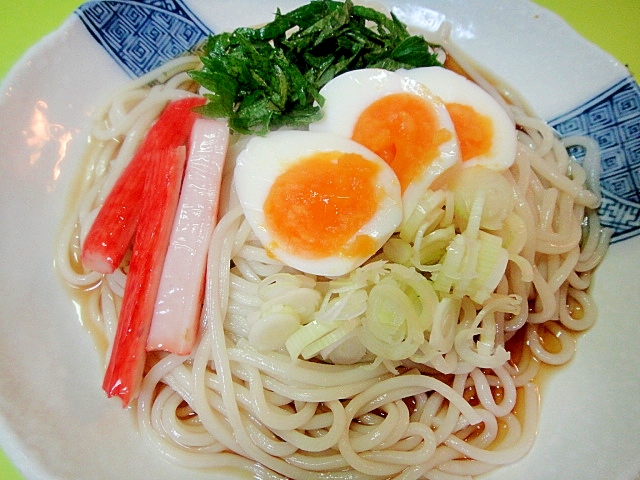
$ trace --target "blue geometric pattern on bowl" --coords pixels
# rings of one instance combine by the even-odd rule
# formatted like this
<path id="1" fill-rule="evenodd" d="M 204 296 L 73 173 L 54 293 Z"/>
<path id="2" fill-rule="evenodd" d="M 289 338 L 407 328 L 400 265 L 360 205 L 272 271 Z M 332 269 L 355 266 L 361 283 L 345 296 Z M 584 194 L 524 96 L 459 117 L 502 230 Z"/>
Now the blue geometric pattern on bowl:
<path id="1" fill-rule="evenodd" d="M 89 31 L 119 65 L 133 78 L 143 75 L 164 63 L 192 49 L 211 32 L 190 10 L 181 0 L 106 0 L 87 2 L 76 9 L 76 13 Z"/>
<path id="2" fill-rule="evenodd" d="M 601 173 L 602 203 L 599 210 L 602 224 L 614 230 L 613 242 L 620 241 L 640 234 L 640 87 L 632 77 L 628 77 L 618 83 L 586 103 L 566 114 L 549 122 L 563 137 L 573 135 L 586 135 L 597 141 L 601 149 Z M 580 152 L 570 152 L 580 161 Z"/>

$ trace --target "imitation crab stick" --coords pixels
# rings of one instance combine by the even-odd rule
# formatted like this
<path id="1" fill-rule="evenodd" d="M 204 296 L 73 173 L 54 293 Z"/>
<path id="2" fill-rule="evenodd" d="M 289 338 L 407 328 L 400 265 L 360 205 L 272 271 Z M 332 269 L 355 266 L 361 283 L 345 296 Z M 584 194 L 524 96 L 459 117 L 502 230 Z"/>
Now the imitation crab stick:
<path id="1" fill-rule="evenodd" d="M 146 346 L 147 350 L 165 350 L 181 355 L 188 355 L 191 351 L 196 339 L 200 315 L 208 245 L 216 224 L 223 168 L 229 139 L 229 130 L 226 122 L 201 118 L 194 123 L 191 139 L 191 146 L 170 241 L 165 259 L 149 335 Z"/>
<path id="2" fill-rule="evenodd" d="M 165 255 L 168 247 L 171 229 L 178 202 L 186 157 L 185 147 L 160 150 L 152 156 L 142 194 L 142 207 L 144 214 L 140 218 L 136 231 L 125 289 L 115 337 L 108 365 L 103 382 L 103 388 L 109 397 L 119 395 L 125 407 L 137 395 L 144 369 L 146 353 L 145 348 Z"/>
<path id="3" fill-rule="evenodd" d="M 194 121 L 199 115 L 193 112 L 193 108 L 203 104 L 205 100 L 201 96 L 173 101 L 169 103 L 147 134 L 143 142 L 107 197 L 84 241 L 81 254 L 81 261 L 85 268 L 102 273 L 112 273 L 120 264 L 131 243 L 136 227 L 141 209 L 142 193 L 150 159 L 154 153 L 164 149 L 170 149 L 185 145 L 188 140 Z"/>

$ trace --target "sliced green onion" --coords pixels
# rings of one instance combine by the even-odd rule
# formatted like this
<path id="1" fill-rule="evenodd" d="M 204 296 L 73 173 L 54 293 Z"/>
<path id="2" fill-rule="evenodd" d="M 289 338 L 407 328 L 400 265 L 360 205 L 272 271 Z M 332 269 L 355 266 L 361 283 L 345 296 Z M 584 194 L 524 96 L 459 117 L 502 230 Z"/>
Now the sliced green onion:
<path id="1" fill-rule="evenodd" d="M 473 201 L 468 215 L 467 224 L 464 234 L 470 238 L 475 239 L 480 229 L 482 217 L 486 196 L 486 190 L 479 190 L 477 195 Z"/>
<path id="2" fill-rule="evenodd" d="M 431 332 L 429 338 L 429 345 L 437 351 L 443 354 L 448 352 L 453 347 L 456 333 L 456 329 L 459 317 L 461 304 L 461 300 L 457 298 L 447 296 L 441 299 L 435 310 Z"/>
<path id="3" fill-rule="evenodd" d="M 320 322 L 315 320 L 301 327 L 287 338 L 285 342 L 285 346 L 292 359 L 298 358 L 304 349 L 314 342 L 341 326 L 342 322 Z"/>
<path id="4" fill-rule="evenodd" d="M 475 301 L 479 303 L 484 302 L 495 289 L 503 276 L 505 271 L 508 260 L 508 252 L 502 246 L 502 238 L 484 232 L 480 232 L 478 261 L 476 267 L 477 275 L 471 287 L 470 297 Z"/>
<path id="5" fill-rule="evenodd" d="M 301 324 L 299 315 L 292 309 L 287 307 L 283 307 L 279 309 L 260 314 L 256 322 L 251 325 L 248 337 L 249 343 L 258 350 L 278 350 L 284 346 L 289 336 L 299 329 Z"/>
<path id="6" fill-rule="evenodd" d="M 521 252 L 527 243 L 528 236 L 526 224 L 522 218 L 514 212 L 510 212 L 506 218 L 502 229 L 495 233 L 503 238 L 503 245 L 511 254 L 517 254 Z"/>
<path id="7" fill-rule="evenodd" d="M 400 343 L 407 335 L 407 325 L 418 321 L 416 312 L 411 301 L 403 291 L 398 287 L 388 282 L 380 283 L 372 288 L 368 302 L 368 306 L 363 324 L 376 338 L 391 343 Z"/>
<path id="8" fill-rule="evenodd" d="M 407 220 L 401 225 L 400 234 L 400 238 L 410 242 L 414 241 L 417 232 L 422 228 L 426 234 L 434 230 L 444 215 L 443 208 L 445 204 L 446 196 L 443 190 L 432 191 L 428 190 L 420 199 L 416 207 Z"/>
<path id="9" fill-rule="evenodd" d="M 501 229 L 506 218 L 513 208 L 515 200 L 512 186 L 502 173 L 480 166 L 465 168 L 458 173 L 452 186 L 455 199 L 454 206 L 456 217 L 464 223 L 469 222 L 473 215 L 472 211 L 474 202 L 481 197 L 485 198 L 481 216 L 477 218 L 481 228 L 492 231 Z M 461 225 L 464 230 L 467 225 Z"/>
<path id="10" fill-rule="evenodd" d="M 420 260 L 420 265 L 431 265 L 439 262 L 446 252 L 446 247 L 448 246 L 455 236 L 455 229 L 453 225 L 449 225 L 448 227 L 436 230 L 430 233 L 420 240 L 419 244 Z"/>
<path id="11" fill-rule="evenodd" d="M 346 292 L 325 302 L 315 316 L 316 320 L 321 321 L 349 320 L 363 314 L 367 307 L 367 291 L 360 289 Z M 326 298 L 331 298 L 328 294 Z"/>
<path id="12" fill-rule="evenodd" d="M 440 262 L 442 266 L 440 270 L 434 274 L 434 281 L 433 285 L 435 290 L 444 293 L 450 293 L 454 285 L 460 278 L 460 272 L 465 256 L 467 239 L 461 235 L 457 234 L 447 248 L 445 255 Z"/>
<path id="13" fill-rule="evenodd" d="M 314 357 L 323 349 L 337 342 L 354 330 L 357 326 L 357 322 L 351 321 L 341 321 L 341 325 L 308 345 L 302 349 L 301 354 L 302 358 L 307 359 Z"/>
<path id="14" fill-rule="evenodd" d="M 463 234 L 458 234 L 447 248 L 447 252 L 441 262 L 442 268 L 434 274 L 434 290 L 447 294 L 452 294 L 457 297 L 468 296 L 477 303 L 483 303 L 495 289 L 503 276 L 508 262 L 509 254 L 502 246 L 502 238 L 483 231 L 479 231 L 476 238 L 471 238 Z"/>
<path id="15" fill-rule="evenodd" d="M 398 237 L 391 237 L 383 246 L 383 252 L 386 258 L 391 262 L 407 266 L 411 266 L 411 261 L 413 250 L 411 244 L 407 241 Z"/>
<path id="16" fill-rule="evenodd" d="M 398 281 L 402 291 L 412 303 L 417 314 L 417 326 L 422 332 L 431 328 L 433 313 L 437 305 L 439 300 L 431 282 L 413 268 L 409 268 L 398 265 L 389 265 L 391 277 Z"/>

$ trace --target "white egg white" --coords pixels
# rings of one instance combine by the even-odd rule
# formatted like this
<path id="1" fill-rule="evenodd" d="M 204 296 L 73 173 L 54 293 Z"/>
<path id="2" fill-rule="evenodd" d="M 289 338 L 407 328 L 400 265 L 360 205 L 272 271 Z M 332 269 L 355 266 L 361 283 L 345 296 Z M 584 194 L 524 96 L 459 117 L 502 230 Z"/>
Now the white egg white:
<path id="1" fill-rule="evenodd" d="M 435 66 L 403 70 L 396 72 L 424 85 L 445 103 L 457 103 L 471 107 L 478 113 L 491 119 L 493 126 L 493 137 L 491 141 L 491 148 L 489 152 L 464 161 L 463 166 L 468 167 L 478 165 L 500 171 L 504 171 L 512 165 L 515 158 L 517 143 L 517 137 L 514 122 L 501 105 L 487 92 L 475 83 L 461 75 L 444 68 Z"/>
<path id="2" fill-rule="evenodd" d="M 238 156 L 234 173 L 235 187 L 242 210 L 254 233 L 271 254 L 284 263 L 303 272 L 331 277 L 343 275 L 365 262 L 370 257 L 349 257 L 338 254 L 330 255 L 323 258 L 308 258 L 286 250 L 286 246 L 279 244 L 266 224 L 264 205 L 275 179 L 297 161 L 319 152 L 328 152 L 335 151 L 358 154 L 380 167 L 374 181 L 378 195 L 378 208 L 373 217 L 353 236 L 352 240 L 359 235 L 367 235 L 374 239 L 377 249 L 381 248 L 398 226 L 402 218 L 402 207 L 399 181 L 392 170 L 380 157 L 356 142 L 330 133 L 302 131 L 275 131 L 265 136 L 252 138 Z"/>
<path id="3" fill-rule="evenodd" d="M 404 75 L 381 69 L 364 69 L 349 72 L 332 79 L 319 91 L 325 100 L 322 119 L 310 125 L 309 130 L 329 132 L 351 139 L 356 124 L 363 111 L 374 102 L 387 95 L 404 92 L 416 95 L 431 106 L 437 117 L 440 128 L 451 131 L 451 139 L 444 142 L 439 146 L 439 157 L 433 160 L 411 183 L 402 194 L 403 210 L 403 221 L 409 218 L 421 198 L 436 178 L 452 167 L 460 163 L 460 152 L 452 121 L 442 101 L 424 85 Z"/>

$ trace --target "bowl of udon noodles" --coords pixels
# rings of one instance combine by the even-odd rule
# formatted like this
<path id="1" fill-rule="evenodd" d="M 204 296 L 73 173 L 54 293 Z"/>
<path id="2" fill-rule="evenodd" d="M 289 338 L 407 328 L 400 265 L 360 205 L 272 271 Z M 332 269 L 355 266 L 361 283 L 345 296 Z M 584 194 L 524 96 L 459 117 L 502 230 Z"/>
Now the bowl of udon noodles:
<path id="1" fill-rule="evenodd" d="M 265 15 L 249 12 L 255 2 L 239 3 L 240 20 L 225 14 L 225 5 L 180 4 L 180 14 L 202 28 L 205 8 L 219 9 L 217 27 L 197 38 L 188 50 L 175 51 L 134 73 L 130 57 L 108 54 L 127 68 L 130 77 L 93 101 L 82 131 L 87 141 L 75 149 L 78 159 L 63 194 L 66 206 L 56 231 L 53 264 L 63 299 L 76 310 L 92 362 L 91 398 L 131 433 L 128 440 L 160 469 L 190 478 L 398 478 L 469 479 L 513 474 L 534 447 L 545 420 L 545 385 L 568 374 L 585 337 L 602 321 L 592 285 L 617 230 L 601 220 L 601 148 L 589 135 L 562 135 L 548 120 L 564 112 L 555 92 L 535 107 L 529 82 L 517 91 L 501 75 L 459 45 L 465 25 L 456 20 L 458 7 L 435 6 L 321 1 L 278 4 Z M 93 36 L 108 44 L 106 12 L 88 4 L 76 13 Z M 105 454 L 98 469 L 107 477 L 127 469 L 128 458 L 110 468 Z M 79 423 L 91 424 L 91 409 L 83 407 Z M 134 10 L 118 12 L 134 22 Z"/>

